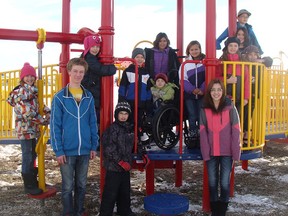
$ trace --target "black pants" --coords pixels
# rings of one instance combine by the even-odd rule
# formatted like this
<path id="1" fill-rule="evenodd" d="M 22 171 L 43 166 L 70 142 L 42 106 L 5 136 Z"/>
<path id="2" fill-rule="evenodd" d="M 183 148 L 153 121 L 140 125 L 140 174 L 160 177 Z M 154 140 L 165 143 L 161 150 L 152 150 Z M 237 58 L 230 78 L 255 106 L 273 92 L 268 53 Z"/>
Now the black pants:
<path id="1" fill-rule="evenodd" d="M 100 216 L 111 216 L 113 215 L 113 211 L 116 201 L 117 203 L 117 212 L 122 216 L 127 216 L 131 212 L 130 207 L 131 202 L 130 197 L 130 172 L 119 172 L 107 171 L 106 173 L 104 189 L 102 197 L 101 205 L 100 210 Z"/>

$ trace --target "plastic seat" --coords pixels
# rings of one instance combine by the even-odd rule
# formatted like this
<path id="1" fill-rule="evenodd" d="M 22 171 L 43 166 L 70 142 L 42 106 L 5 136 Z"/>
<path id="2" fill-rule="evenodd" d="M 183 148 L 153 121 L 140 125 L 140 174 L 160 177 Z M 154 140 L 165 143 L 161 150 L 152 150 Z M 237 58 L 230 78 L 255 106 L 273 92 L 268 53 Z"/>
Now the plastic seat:
<path id="1" fill-rule="evenodd" d="M 182 214 L 188 211 L 189 207 L 189 202 L 188 198 L 182 195 L 170 193 L 155 193 L 144 198 L 144 209 L 151 213 L 164 216 L 170 216 L 175 215 Z"/>

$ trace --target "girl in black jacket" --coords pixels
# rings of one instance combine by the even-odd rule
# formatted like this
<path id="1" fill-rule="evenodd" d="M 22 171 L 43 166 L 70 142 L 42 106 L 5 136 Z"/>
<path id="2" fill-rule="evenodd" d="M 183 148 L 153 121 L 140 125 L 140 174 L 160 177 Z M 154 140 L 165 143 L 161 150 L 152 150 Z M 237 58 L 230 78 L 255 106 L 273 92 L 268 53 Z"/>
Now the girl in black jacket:
<path id="1" fill-rule="evenodd" d="M 85 59 L 88 64 L 88 70 L 85 75 L 83 79 L 81 84 L 88 90 L 92 93 L 95 102 L 95 106 L 97 117 L 98 124 L 99 124 L 100 116 L 101 84 L 101 77 L 106 76 L 113 76 L 116 72 L 116 67 L 112 64 L 106 65 L 102 65 L 99 61 L 99 57 L 101 43 L 101 39 L 99 36 L 95 35 L 90 35 L 84 38 L 84 51 L 81 56 Z"/>

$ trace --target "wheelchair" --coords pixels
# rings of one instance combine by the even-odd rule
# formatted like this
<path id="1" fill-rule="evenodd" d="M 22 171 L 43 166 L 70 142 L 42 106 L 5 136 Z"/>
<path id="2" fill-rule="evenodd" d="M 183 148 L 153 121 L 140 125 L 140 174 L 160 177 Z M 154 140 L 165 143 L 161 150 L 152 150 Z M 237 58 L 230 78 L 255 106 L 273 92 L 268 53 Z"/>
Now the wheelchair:
<path id="1" fill-rule="evenodd" d="M 148 139 L 145 141 L 141 141 L 140 145 L 144 148 L 151 148 L 150 144 L 154 142 L 161 149 L 165 150 L 169 150 L 178 144 L 180 137 L 179 126 L 180 128 L 180 118 L 179 103 L 171 102 L 164 103 L 157 109 L 152 118 L 148 118 L 147 116 L 143 115 L 143 121 L 142 132 L 148 134 Z M 187 119 L 184 114 L 183 123 L 182 121 L 183 127 L 183 138 L 184 142 L 188 149 L 199 148 L 199 138 L 191 137 L 189 136 L 189 132 L 188 128 Z"/>

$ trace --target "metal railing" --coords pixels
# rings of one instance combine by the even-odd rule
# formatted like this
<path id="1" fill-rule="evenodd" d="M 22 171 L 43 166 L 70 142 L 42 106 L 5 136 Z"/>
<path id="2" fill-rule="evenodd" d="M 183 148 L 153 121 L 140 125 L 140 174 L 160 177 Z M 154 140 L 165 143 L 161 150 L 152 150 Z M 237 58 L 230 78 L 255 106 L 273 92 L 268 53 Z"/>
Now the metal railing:
<path id="1" fill-rule="evenodd" d="M 263 147 L 265 140 L 265 136 L 281 134 L 288 135 L 288 71 L 273 67 L 270 69 L 265 68 L 264 64 L 241 62 L 223 62 L 224 81 L 225 80 L 227 71 L 225 68 L 230 65 L 235 70 L 236 66 L 240 65 L 243 74 L 245 67 L 252 71 L 254 67 L 256 76 L 254 78 L 250 72 L 250 80 L 255 80 L 254 84 L 250 83 L 250 89 L 252 89 L 252 85 L 254 85 L 256 95 L 250 98 L 248 105 L 249 113 L 253 113 L 248 115 L 248 145 L 242 148 L 248 150 Z M 4 139 L 15 139 L 16 137 L 14 130 L 14 116 L 13 109 L 6 101 L 11 90 L 19 84 L 19 70 L 0 72 L 0 87 L 1 91 L 0 98 L 1 105 L 0 120 L 0 141 Z M 43 100 L 44 104 L 50 107 L 54 94 L 62 88 L 61 81 L 61 74 L 58 72 L 60 67 L 56 64 L 48 65 L 42 67 L 43 91 Z M 244 123 L 244 110 L 242 105 L 239 112 L 240 116 L 240 121 Z M 118 79 L 120 80 L 123 68 L 120 64 L 114 64 L 119 67 L 118 69 Z M 242 96 L 244 92 L 244 87 L 242 87 Z M 48 129 L 45 136 L 49 136 Z M 242 132 L 243 130 L 243 124 L 241 124 Z M 243 96 L 241 102 L 243 104 Z M 251 107 L 253 103 L 254 109 Z M 235 87 L 233 87 L 235 93 Z"/>

